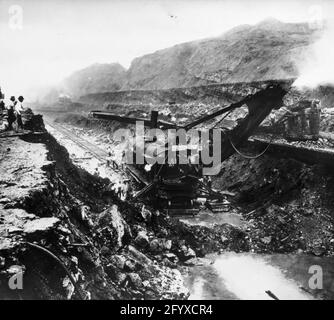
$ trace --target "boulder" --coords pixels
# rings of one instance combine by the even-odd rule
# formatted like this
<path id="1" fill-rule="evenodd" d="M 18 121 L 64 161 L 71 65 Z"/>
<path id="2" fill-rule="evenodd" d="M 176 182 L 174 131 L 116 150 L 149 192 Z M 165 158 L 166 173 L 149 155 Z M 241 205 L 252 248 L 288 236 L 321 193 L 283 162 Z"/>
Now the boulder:
<path id="1" fill-rule="evenodd" d="M 196 258 L 192 258 L 187 260 L 183 263 L 188 266 L 194 266 L 199 264 L 197 264 L 198 262 Z"/>
<path id="2" fill-rule="evenodd" d="M 24 224 L 24 232 L 28 234 L 32 234 L 38 232 L 46 232 L 51 230 L 52 229 L 56 228 L 60 221 L 59 219 L 54 217 L 49 217 L 51 218 L 41 218 L 28 221 Z"/>
<path id="3" fill-rule="evenodd" d="M 266 236 L 268 237 L 263 237 L 261 240 L 262 243 L 266 244 L 270 244 L 272 240 L 272 237 L 270 236 Z"/>
<path id="4" fill-rule="evenodd" d="M 192 258 L 195 258 L 196 256 L 196 254 L 194 250 L 189 247 L 189 249 L 187 246 L 183 245 L 181 248 L 181 255 L 183 259 L 184 260 L 188 260 Z"/>
<path id="5" fill-rule="evenodd" d="M 194 250 L 193 249 L 189 247 L 185 255 L 186 258 L 195 258 L 196 256 L 196 254 Z"/>
<path id="6" fill-rule="evenodd" d="M 221 238 L 221 242 L 224 244 L 228 242 L 229 240 L 226 236 L 222 235 Z"/>
<path id="7" fill-rule="evenodd" d="M 149 239 L 146 232 L 144 231 L 139 231 L 136 238 L 135 237 L 135 242 L 139 247 L 146 248 L 149 244 Z"/>
<path id="8" fill-rule="evenodd" d="M 120 255 L 114 255 L 110 258 L 110 262 L 115 266 L 120 269 L 124 269 L 125 265 L 126 259 L 124 256 Z"/>
<path id="9" fill-rule="evenodd" d="M 119 272 L 116 275 L 116 282 L 120 285 L 124 284 L 124 282 L 125 282 L 127 278 L 127 274 Z"/>
<path id="10" fill-rule="evenodd" d="M 172 253 L 167 253 L 163 255 L 164 257 L 173 262 L 177 262 L 178 260 L 178 259 L 176 255 Z"/>
<path id="11" fill-rule="evenodd" d="M 138 274 L 136 273 L 129 273 L 128 275 L 130 283 L 133 287 L 138 289 L 142 287 L 142 280 Z"/>
<path id="12" fill-rule="evenodd" d="M 129 227 L 123 218 L 119 210 L 118 209 L 117 205 L 113 205 L 101 213 L 98 220 L 98 226 L 105 234 L 109 233 L 104 229 L 109 229 L 110 233 L 115 236 L 115 240 L 113 240 L 114 249 L 117 249 L 123 246 L 123 240 L 126 235 L 132 235 Z"/>
<path id="13" fill-rule="evenodd" d="M 316 256 L 322 256 L 326 253 L 326 249 L 324 245 L 318 244 L 314 246 L 311 250 L 312 253 Z"/>
<path id="14" fill-rule="evenodd" d="M 135 271 L 136 269 L 136 263 L 134 261 L 130 260 L 126 260 L 124 266 L 124 270 L 129 271 L 127 272 Z"/>
<path id="15" fill-rule="evenodd" d="M 111 250 L 106 246 L 104 246 L 101 248 L 101 252 L 100 252 L 103 256 L 107 256 L 111 254 Z"/>
<path id="16" fill-rule="evenodd" d="M 158 239 L 153 239 L 150 244 L 150 249 L 151 251 L 156 253 L 164 251 L 169 250 L 172 248 L 172 242 L 173 241 L 162 238 L 156 238 Z"/>
<path id="17" fill-rule="evenodd" d="M 159 242 L 158 239 L 153 239 L 150 244 L 150 250 L 153 252 L 159 252 L 160 250 Z"/>
<path id="18" fill-rule="evenodd" d="M 202 258 L 192 258 L 184 262 L 185 265 L 190 266 L 208 266 L 212 264 L 214 262 L 208 259 Z"/>
<path id="19" fill-rule="evenodd" d="M 165 240 L 163 246 L 165 250 L 170 250 L 172 247 L 172 241 L 170 240 Z"/>
<path id="20" fill-rule="evenodd" d="M 166 258 L 165 257 L 162 261 L 165 266 L 171 268 L 175 268 L 177 267 L 176 263 L 175 263 L 170 260 Z"/>
<path id="21" fill-rule="evenodd" d="M 151 264 L 152 262 L 147 256 L 139 251 L 135 248 L 133 246 L 129 245 L 128 248 L 129 253 L 131 253 L 132 257 L 142 266 L 147 266 Z"/>

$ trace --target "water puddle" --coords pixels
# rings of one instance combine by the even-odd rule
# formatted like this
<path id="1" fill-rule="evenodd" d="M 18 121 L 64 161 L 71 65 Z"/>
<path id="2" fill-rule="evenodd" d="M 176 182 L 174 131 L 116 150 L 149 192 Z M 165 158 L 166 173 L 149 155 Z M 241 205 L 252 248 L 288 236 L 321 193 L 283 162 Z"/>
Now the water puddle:
<path id="1" fill-rule="evenodd" d="M 317 298 L 321 298 L 334 299 L 334 267 L 333 269 L 334 258 L 320 258 L 304 255 L 293 255 L 283 254 L 269 255 L 230 253 L 225 253 L 220 255 L 209 255 L 205 257 L 213 262 L 202 266 L 197 266 L 190 268 L 189 274 L 185 277 L 185 282 L 191 293 L 190 299 L 202 300 L 211 299 L 222 299 L 261 300 L 274 299 L 265 291 L 269 291 L 281 300 L 311 300 Z M 308 284 L 309 280 L 312 275 L 308 272 L 311 265 L 320 265 L 323 270 L 323 290 L 311 290 Z"/>

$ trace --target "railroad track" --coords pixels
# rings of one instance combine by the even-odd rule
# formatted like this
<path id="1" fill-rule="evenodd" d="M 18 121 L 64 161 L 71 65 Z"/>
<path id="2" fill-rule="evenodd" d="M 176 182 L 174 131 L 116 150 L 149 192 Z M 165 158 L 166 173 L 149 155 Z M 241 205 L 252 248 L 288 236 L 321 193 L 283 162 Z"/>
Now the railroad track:
<path id="1" fill-rule="evenodd" d="M 59 132 L 64 136 L 91 154 L 101 162 L 105 163 L 109 153 L 86 140 L 78 136 L 72 132 L 61 125 L 50 121 L 44 118 L 44 123 L 53 128 Z M 145 186 L 149 183 L 145 180 L 143 180 L 135 169 L 128 166 L 125 167 L 126 171 L 121 169 L 116 162 L 113 171 L 128 175 L 129 174 L 138 182 L 143 183 Z"/>
<path id="2" fill-rule="evenodd" d="M 106 158 L 108 157 L 108 152 L 107 152 L 86 140 L 78 136 L 69 130 L 63 127 L 62 125 L 56 124 L 45 119 L 44 118 L 44 122 L 49 126 L 53 128 L 59 132 L 67 138 L 91 154 L 100 161 L 102 162 L 106 162 Z"/>

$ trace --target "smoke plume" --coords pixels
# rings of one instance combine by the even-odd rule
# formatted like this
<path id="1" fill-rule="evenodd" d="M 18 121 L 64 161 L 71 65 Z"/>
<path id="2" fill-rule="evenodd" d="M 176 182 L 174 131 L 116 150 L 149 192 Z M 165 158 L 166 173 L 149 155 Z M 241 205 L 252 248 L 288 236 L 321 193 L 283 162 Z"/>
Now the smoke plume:
<path id="1" fill-rule="evenodd" d="M 331 22 L 327 21 L 322 28 L 323 29 L 318 31 L 322 33 L 322 35 L 319 40 L 316 41 L 309 49 L 306 60 L 299 67 L 299 76 L 293 85 L 300 87 L 314 88 L 320 85 L 334 85 L 334 45 L 333 41 L 334 37 L 334 23 L 329 23 Z"/>

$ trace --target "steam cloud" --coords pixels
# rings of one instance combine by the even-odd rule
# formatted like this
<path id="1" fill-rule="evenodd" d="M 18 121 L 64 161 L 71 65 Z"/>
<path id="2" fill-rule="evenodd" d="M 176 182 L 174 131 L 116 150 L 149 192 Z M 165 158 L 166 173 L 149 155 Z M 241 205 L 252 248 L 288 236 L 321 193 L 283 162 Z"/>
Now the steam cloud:
<path id="1" fill-rule="evenodd" d="M 314 88 L 320 85 L 334 85 L 334 45 L 333 41 L 334 37 L 334 25 L 333 21 L 327 21 L 322 31 L 323 31 L 321 38 L 314 43 L 310 48 L 307 57 L 306 61 L 303 62 L 299 68 L 299 76 L 293 85 L 300 87 Z"/>

